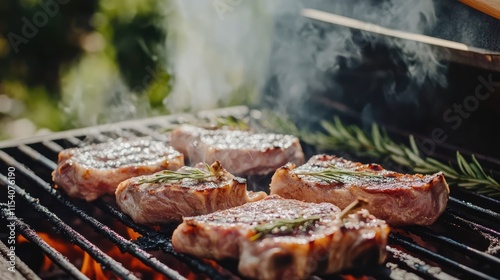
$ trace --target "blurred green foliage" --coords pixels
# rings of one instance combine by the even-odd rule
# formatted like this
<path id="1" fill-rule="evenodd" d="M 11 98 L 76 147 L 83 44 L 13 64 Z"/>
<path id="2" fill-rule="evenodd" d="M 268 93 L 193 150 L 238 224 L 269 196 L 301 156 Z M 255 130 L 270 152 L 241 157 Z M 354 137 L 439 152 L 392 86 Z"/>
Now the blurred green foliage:
<path id="1" fill-rule="evenodd" d="M 55 131 L 81 126 L 96 124 L 103 121 L 114 121 L 132 117 L 142 117 L 168 113 L 163 105 L 163 101 L 170 91 L 170 75 L 165 71 L 167 59 L 165 55 L 166 29 L 164 17 L 159 6 L 159 0 L 88 0 L 84 1 L 70 0 L 1 0 L 0 5 L 0 103 L 0 139 L 25 135 L 17 130 L 23 127 L 12 125 L 17 119 L 28 118 L 38 129 L 43 128 Z M 26 34 L 27 21 L 36 28 L 36 34 L 30 38 Z M 123 112 L 129 108 L 144 101 L 148 101 L 146 107 Z M 45 9 L 50 1 L 52 10 Z"/>

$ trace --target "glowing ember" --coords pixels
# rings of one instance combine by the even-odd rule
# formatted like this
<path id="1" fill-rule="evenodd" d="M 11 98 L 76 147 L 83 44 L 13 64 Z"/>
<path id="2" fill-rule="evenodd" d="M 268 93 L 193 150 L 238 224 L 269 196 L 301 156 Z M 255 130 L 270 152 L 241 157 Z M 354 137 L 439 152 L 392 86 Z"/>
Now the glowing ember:
<path id="1" fill-rule="evenodd" d="M 77 263 L 83 254 L 83 250 L 77 246 L 72 244 L 68 244 L 65 240 L 56 237 L 52 237 L 48 234 L 43 232 L 38 232 L 38 235 L 49 245 L 72 261 L 73 263 Z M 40 268 L 41 272 L 46 272 L 54 270 L 54 265 L 52 261 L 45 255 L 41 269 Z M 22 236 L 20 234 L 17 239 L 17 243 L 19 244 L 26 243 L 30 242 Z"/>
<path id="2" fill-rule="evenodd" d="M 98 263 L 92 259 L 92 258 L 88 253 L 84 252 L 83 262 L 82 264 L 81 271 L 87 276 L 92 279 L 109 279 L 104 273 L 102 269 Z"/>
<path id="3" fill-rule="evenodd" d="M 77 267 L 80 267 L 81 272 L 91 279 L 105 280 L 115 278 L 111 271 L 103 269 L 100 264 L 87 253 L 77 246 L 70 243 L 64 239 L 44 232 L 38 232 L 37 234 L 52 247 L 66 257 L 72 263 Z M 117 246 L 100 246 L 102 251 L 119 262 L 126 268 L 133 272 L 139 279 L 146 279 L 161 280 L 166 278 L 162 275 L 127 253 L 122 253 Z M 179 270 L 189 279 L 200 279 L 195 274 L 191 273 L 185 265 L 176 265 L 176 260 L 172 259 L 167 256 L 161 254 L 157 257 L 160 259 L 165 258 L 169 261 L 163 261 L 168 264 L 171 268 Z M 39 275 L 48 275 L 59 268 L 46 256 L 44 256 L 43 264 L 38 272 Z M 129 228 L 127 228 L 117 222 L 113 227 L 116 231 L 133 240 L 137 239 L 141 235 Z M 23 236 L 19 235 L 17 241 L 19 244 L 24 243 L 30 243 Z M 90 240 L 96 244 L 103 244 L 104 242 L 96 240 Z"/>

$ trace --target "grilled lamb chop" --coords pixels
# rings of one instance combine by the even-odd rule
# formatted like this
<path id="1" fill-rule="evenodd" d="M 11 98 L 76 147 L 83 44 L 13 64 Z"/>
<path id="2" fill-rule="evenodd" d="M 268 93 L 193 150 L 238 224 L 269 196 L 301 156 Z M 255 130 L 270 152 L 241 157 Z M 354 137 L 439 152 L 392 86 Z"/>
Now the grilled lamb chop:
<path id="1" fill-rule="evenodd" d="M 57 169 L 52 173 L 52 177 L 57 186 L 62 188 L 72 197 L 80 198 L 91 201 L 105 194 L 114 194 L 116 188 L 120 182 L 131 177 L 153 173 L 167 169 L 175 170 L 184 165 L 184 156 L 173 148 L 160 141 L 155 141 L 145 138 L 137 138 L 129 140 L 118 139 L 99 144 L 89 145 L 84 147 L 67 149 L 60 152 Z"/>
<path id="2" fill-rule="evenodd" d="M 213 162 L 217 160 L 230 172 L 239 176 L 254 175 L 264 175 L 273 172 L 279 167 L 289 162 L 297 164 L 301 164 L 305 162 L 304 155 L 298 139 L 296 137 L 289 135 L 253 133 L 246 131 L 222 129 L 211 130 L 188 125 L 183 125 L 172 131 L 170 144 L 184 154 L 191 163 L 204 162 Z"/>
<path id="3" fill-rule="evenodd" d="M 306 164 L 296 168 L 292 163 L 278 169 L 273 176 L 270 188 L 271 194 L 277 194 L 283 197 L 297 199 L 310 202 L 327 202 L 332 203 L 343 209 L 352 201 L 358 197 L 368 201 L 366 208 L 377 218 L 386 220 L 390 225 L 407 225 L 411 224 L 424 225 L 431 225 L 440 216 L 446 207 L 449 195 L 449 188 L 442 173 L 428 175 L 414 174 L 416 175 L 403 174 L 386 170 L 377 164 L 365 164 L 349 161 L 338 157 L 326 155 L 315 155 Z M 317 175 L 329 171 L 333 170 L 337 177 L 328 179 Z"/>
<path id="4" fill-rule="evenodd" d="M 165 171 L 154 174 L 132 178 L 120 183 L 116 191 L 116 201 L 121 210 L 130 216 L 135 222 L 143 224 L 156 224 L 174 221 L 181 221 L 183 216 L 189 216 L 205 214 L 224 209 L 241 205 L 247 202 L 260 200 L 267 195 L 262 192 L 247 192 L 246 180 L 232 175 L 223 168 L 218 161 L 211 166 L 202 168 L 196 167 L 183 167 L 175 172 Z"/>
<path id="5" fill-rule="evenodd" d="M 383 262 L 389 229 L 386 222 L 375 218 L 363 209 L 352 214 L 342 215 L 339 208 L 329 203 L 317 204 L 282 198 L 276 195 L 272 195 L 260 201 L 202 216 L 184 218 L 183 223 L 174 231 L 172 239 L 174 249 L 179 252 L 191 254 L 198 257 L 218 259 L 239 258 L 238 270 L 246 277 L 264 279 L 305 279 L 314 274 L 328 274 L 352 267 Z"/>

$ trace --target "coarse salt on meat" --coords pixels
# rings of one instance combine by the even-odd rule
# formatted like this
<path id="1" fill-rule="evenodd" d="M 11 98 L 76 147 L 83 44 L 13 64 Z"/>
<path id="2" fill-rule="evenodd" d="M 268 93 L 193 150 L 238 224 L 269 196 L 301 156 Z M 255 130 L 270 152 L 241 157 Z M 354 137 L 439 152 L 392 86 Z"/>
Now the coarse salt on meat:
<path id="1" fill-rule="evenodd" d="M 116 191 L 116 201 L 121 210 L 130 216 L 135 222 L 143 224 L 160 224 L 175 221 L 181 221 L 183 216 L 189 216 L 205 214 L 224 209 L 241 205 L 250 201 L 258 201 L 267 195 L 263 192 L 255 192 L 247 191 L 247 185 L 245 179 L 234 176 L 228 172 L 216 161 L 210 168 L 217 171 L 217 176 L 206 178 L 201 180 L 189 178 L 184 178 L 180 180 L 161 182 L 156 181 L 157 176 L 161 176 L 163 172 L 132 178 L 120 183 Z M 194 169 L 210 174 L 202 163 L 197 167 L 184 167 L 175 172 L 181 174 Z"/>
<path id="2" fill-rule="evenodd" d="M 273 172 L 279 167 L 289 162 L 296 164 L 301 164 L 305 162 L 304 155 L 298 138 L 294 136 L 270 133 L 255 133 L 247 131 L 223 129 L 207 129 L 189 125 L 182 125 L 172 131 L 170 144 L 184 154 L 191 163 L 220 161 L 230 173 L 241 176 L 254 175 L 264 175 Z"/>
<path id="3" fill-rule="evenodd" d="M 114 194 L 119 183 L 131 177 L 153 173 L 167 169 L 175 170 L 184 165 L 184 156 L 172 147 L 162 142 L 146 138 L 124 139 L 120 138 L 103 143 L 89 145 L 82 147 L 63 150 L 59 153 L 57 169 L 52 174 L 53 180 L 57 186 L 63 189 L 72 197 L 80 198 L 91 201 L 105 194 Z"/>
<path id="4" fill-rule="evenodd" d="M 363 209 L 340 218 L 341 210 L 330 203 L 309 203 L 288 199 L 284 199 L 276 195 L 271 195 L 262 200 L 206 215 L 185 218 L 182 224 L 174 231 L 172 239 L 174 249 L 179 252 L 190 254 L 203 258 L 224 259 L 228 258 L 239 259 L 238 268 L 241 274 L 247 277 L 261 279 L 306 279 L 314 274 L 330 274 L 341 270 L 365 265 L 382 263 L 384 259 L 389 229 L 385 221 L 377 219 Z M 278 219 L 293 219 L 316 216 L 320 219 L 308 228 L 297 228 L 293 231 L 270 233 L 254 241 L 255 226 L 272 222 Z"/>
<path id="5" fill-rule="evenodd" d="M 406 225 L 410 224 L 427 225 L 433 224 L 446 208 L 449 195 L 449 188 L 442 172 L 430 175 L 414 174 L 403 174 L 383 169 L 379 164 L 364 164 L 329 155 L 315 155 L 305 164 L 298 167 L 290 164 L 278 169 L 273 176 L 270 186 L 270 192 L 288 198 L 311 202 L 328 202 L 336 205 L 342 209 L 355 199 L 360 198 L 368 202 L 367 208 L 375 217 L 386 220 L 390 225 Z M 340 182 L 322 180 L 310 175 L 301 175 L 305 172 L 317 172 L 327 169 L 329 166 L 354 172 L 370 172 L 377 177 L 354 177 L 347 175 L 343 175 L 345 182 Z"/>

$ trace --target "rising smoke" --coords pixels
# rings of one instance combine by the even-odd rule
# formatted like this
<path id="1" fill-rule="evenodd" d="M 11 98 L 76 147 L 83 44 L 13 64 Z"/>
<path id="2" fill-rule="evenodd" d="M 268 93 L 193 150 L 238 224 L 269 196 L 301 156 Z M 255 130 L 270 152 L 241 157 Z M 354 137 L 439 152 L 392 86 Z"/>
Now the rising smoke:
<path id="1" fill-rule="evenodd" d="M 315 22 L 300 15 L 302 8 L 313 8 L 361 20 L 393 29 L 423 34 L 432 28 L 437 20 L 432 0 L 414 1 L 399 0 L 377 1 L 355 1 L 239 0 L 191 1 L 175 0 L 174 5 L 174 16 L 168 19 L 176 42 L 170 48 L 171 65 L 176 78 L 173 91 L 165 104 L 172 111 L 212 108 L 234 101 L 238 94 L 248 94 L 283 111 L 307 115 L 311 113 L 306 110 L 297 110 L 317 92 L 327 92 L 333 98 L 342 98 L 346 93 L 338 83 L 338 76 L 343 70 L 357 68 L 365 60 L 364 52 L 375 44 L 386 44 L 391 51 L 389 58 L 395 60 L 398 69 L 403 69 L 405 82 L 402 86 L 396 75 L 384 73 L 384 96 L 389 104 L 416 103 L 418 90 L 427 83 L 445 86 L 444 66 L 439 63 L 428 46 L 413 42 L 382 38 L 366 32 L 354 32 L 350 29 L 324 23 Z M 369 115 L 371 109 L 369 104 L 363 111 Z"/>
<path id="2" fill-rule="evenodd" d="M 164 103 L 171 112 L 190 111 L 215 108 L 232 104 L 252 103 L 269 104 L 277 110 L 294 114 L 301 118 L 311 117 L 311 111 L 303 110 L 304 104 L 315 98 L 315 93 L 328 94 L 331 99 L 341 99 L 350 94 L 340 82 L 342 76 L 366 63 L 366 51 L 378 44 L 387 45 L 391 52 L 386 59 L 395 61 L 395 70 L 381 73 L 376 69 L 370 73 L 374 78 L 354 82 L 356 91 L 362 93 L 376 86 L 382 87 L 384 100 L 390 105 L 413 104 L 417 102 L 418 89 L 430 84 L 445 86 L 444 67 L 436 59 L 430 48 L 426 45 L 376 36 L 367 32 L 355 32 L 347 28 L 311 20 L 300 15 L 303 8 L 313 8 L 361 20 L 386 27 L 416 33 L 426 33 L 436 23 L 436 16 L 432 0 L 411 1 L 403 0 L 369 1 L 364 0 L 340 1 L 314 0 L 227 0 L 197 1 L 171 0 L 164 8 L 164 25 L 169 30 L 165 46 L 169 67 L 173 75 L 173 89 Z M 92 62 L 91 58 L 69 74 L 74 77 L 71 83 L 63 83 L 66 94 L 62 109 L 76 118 L 75 126 L 91 126 L 97 124 L 147 116 L 149 108 L 147 101 L 134 94 L 126 87 L 116 70 L 109 66 L 105 76 L 94 70 L 103 67 Z M 363 118 L 373 120 L 373 109 L 369 104 L 358 110 L 363 112 Z M 86 76 L 94 77 L 91 84 L 80 79 Z"/>
<path id="3" fill-rule="evenodd" d="M 168 17 L 168 33 L 169 57 L 175 78 L 174 87 L 165 103 L 170 111 L 198 110 L 223 106 L 231 102 L 247 102 L 254 97 L 263 85 L 267 66 L 273 29 L 273 19 L 271 5 L 266 1 L 189 1 L 177 0 L 172 3 L 172 12 Z"/>
<path id="4" fill-rule="evenodd" d="M 150 109 L 149 102 L 144 94 L 136 94 L 130 90 L 111 61 L 95 55 L 87 55 L 76 65 L 68 71 L 65 77 L 62 81 L 62 101 L 60 105 L 68 120 L 71 120 L 71 125 L 75 127 L 85 127 L 111 123 L 138 118 L 143 118 L 147 116 Z"/>

